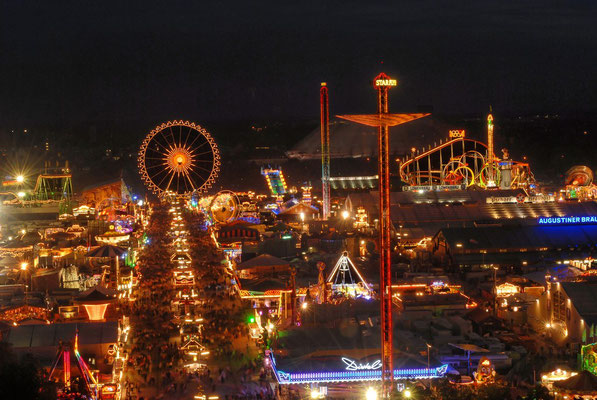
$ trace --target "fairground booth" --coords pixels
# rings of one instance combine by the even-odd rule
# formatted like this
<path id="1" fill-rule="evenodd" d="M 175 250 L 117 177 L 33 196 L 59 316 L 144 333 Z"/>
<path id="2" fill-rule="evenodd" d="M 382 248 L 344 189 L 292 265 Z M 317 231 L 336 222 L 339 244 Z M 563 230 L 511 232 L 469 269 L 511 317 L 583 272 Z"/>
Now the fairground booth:
<path id="1" fill-rule="evenodd" d="M 278 383 L 286 389 L 303 390 L 307 385 L 320 391 L 345 397 L 351 397 L 350 392 L 359 388 L 368 386 L 377 381 L 381 381 L 380 332 L 377 326 L 364 327 L 356 324 L 345 324 L 332 328 L 317 326 L 310 328 L 300 328 L 282 332 L 269 353 L 268 361 L 274 373 Z M 438 362 L 435 358 L 402 352 L 395 352 L 393 361 L 394 378 L 398 384 L 410 384 L 414 381 L 440 378 L 446 376 L 450 366 Z M 341 395 L 346 390 L 346 396 Z"/>

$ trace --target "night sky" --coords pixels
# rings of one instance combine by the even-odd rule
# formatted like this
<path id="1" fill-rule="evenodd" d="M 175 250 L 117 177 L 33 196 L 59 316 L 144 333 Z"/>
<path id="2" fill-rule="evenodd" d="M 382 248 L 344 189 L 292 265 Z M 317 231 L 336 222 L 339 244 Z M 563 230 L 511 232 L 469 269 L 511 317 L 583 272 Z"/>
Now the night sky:
<path id="1" fill-rule="evenodd" d="M 374 111 L 374 94 L 368 82 L 382 69 L 399 80 L 399 87 L 392 92 L 391 107 L 394 111 L 410 111 L 423 104 L 442 114 L 483 114 L 490 104 L 501 113 L 518 113 L 588 111 L 597 109 L 597 1 L 501 1 L 487 0 L 455 1 L 424 0 L 402 1 L 201 1 L 47 1 L 1 0 L 0 10 L 0 122 L 1 126 L 75 122 L 147 120 L 152 122 L 175 118 L 202 120 L 227 120 L 259 118 L 300 118 L 318 116 L 318 90 L 320 81 L 329 82 L 332 113 Z"/>

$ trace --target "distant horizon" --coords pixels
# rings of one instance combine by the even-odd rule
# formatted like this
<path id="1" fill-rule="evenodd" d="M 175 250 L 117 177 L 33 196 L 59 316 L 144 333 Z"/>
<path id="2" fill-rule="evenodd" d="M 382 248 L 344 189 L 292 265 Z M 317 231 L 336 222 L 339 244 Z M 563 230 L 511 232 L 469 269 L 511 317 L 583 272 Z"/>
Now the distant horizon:
<path id="1" fill-rule="evenodd" d="M 441 115 L 483 114 L 492 106 L 497 114 L 590 113 L 597 109 L 597 75 L 593 74 L 597 60 L 597 23 L 597 3 L 588 1 L 558 2 L 531 0 L 521 3 L 497 1 L 444 3 L 433 0 L 384 2 L 378 1 L 308 1 L 297 3 L 261 2 L 257 4 L 233 0 L 225 3 L 176 1 L 161 4 L 135 0 L 124 3 L 107 0 L 101 3 L 22 2 L 10 1 L 0 4 L 0 46 L 3 50 L 0 65 L 0 127 L 7 127 L 62 122 L 161 120 L 192 118 L 198 121 L 255 120 L 317 117 L 319 108 L 318 95 L 320 81 L 329 84 L 331 113 L 363 113 L 375 110 L 375 95 L 369 83 L 382 70 L 399 83 L 391 92 L 390 109 L 395 112 L 412 112 L 419 105 L 430 105 Z"/>
<path id="2" fill-rule="evenodd" d="M 149 131 L 163 122 L 176 120 L 191 121 L 200 125 L 213 124 L 253 124 L 274 123 L 319 123 L 319 115 L 307 116 L 298 116 L 248 117 L 243 117 L 224 119 L 202 119 L 182 117 L 178 117 L 159 119 L 113 119 L 79 120 L 75 118 L 65 121 L 47 121 L 30 124 L 23 123 L 15 124 L 4 123 L 0 125 L 0 132 L 21 129 L 42 129 L 57 128 L 70 129 L 85 125 L 89 126 L 122 124 L 140 126 L 145 125 Z M 523 118 L 528 119 L 532 118 L 545 119 L 543 118 L 570 120 L 582 119 L 588 121 L 597 120 L 597 110 L 578 110 L 573 112 L 539 111 L 525 113 L 503 112 L 493 109 L 492 115 L 497 119 L 496 123 L 499 124 L 499 119 L 508 120 Z M 484 113 L 441 113 L 430 110 L 431 116 L 444 120 L 484 120 L 490 112 L 488 110 Z M 415 109 L 411 110 L 389 110 L 398 113 L 419 112 Z M 330 118 L 336 118 L 337 114 L 351 113 L 351 111 L 331 113 Z M 359 113 L 366 113 L 365 110 Z"/>

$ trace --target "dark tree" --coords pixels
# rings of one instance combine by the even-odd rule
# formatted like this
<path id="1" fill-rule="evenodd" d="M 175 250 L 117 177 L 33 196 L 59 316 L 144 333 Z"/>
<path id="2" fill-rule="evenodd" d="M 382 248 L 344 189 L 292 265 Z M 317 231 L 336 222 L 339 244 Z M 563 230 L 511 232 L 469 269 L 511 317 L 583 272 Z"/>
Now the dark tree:
<path id="1" fill-rule="evenodd" d="M 52 400 L 57 398 L 56 389 L 53 383 L 49 382 L 47 375 L 33 356 L 29 354 L 26 355 L 19 360 L 12 352 L 9 345 L 4 342 L 0 342 L 0 399 L 13 399 Z"/>

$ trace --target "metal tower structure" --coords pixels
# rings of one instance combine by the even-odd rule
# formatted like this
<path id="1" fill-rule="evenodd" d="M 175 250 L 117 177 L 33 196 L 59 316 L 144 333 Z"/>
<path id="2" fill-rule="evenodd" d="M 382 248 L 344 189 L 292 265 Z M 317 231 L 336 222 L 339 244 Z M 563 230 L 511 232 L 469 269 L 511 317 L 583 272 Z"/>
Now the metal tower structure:
<path id="1" fill-rule="evenodd" d="M 490 112 L 487 117 L 487 161 L 488 165 L 492 166 L 495 161 L 494 150 L 494 130 L 493 117 L 491 113 L 491 106 L 490 108 Z M 494 169 L 490 167 L 488 170 L 488 178 L 487 187 L 495 187 L 496 185 L 494 173 Z"/>
<path id="2" fill-rule="evenodd" d="M 380 279 L 379 292 L 381 307 L 381 326 L 382 394 L 383 398 L 389 398 L 392 390 L 393 382 L 392 302 L 391 277 L 391 229 L 390 206 L 389 127 L 398 125 L 430 115 L 425 113 L 413 114 L 389 114 L 388 109 L 388 90 L 397 85 L 397 81 L 384 73 L 380 73 L 374 80 L 373 85 L 377 93 L 377 113 L 365 115 L 339 115 L 338 117 L 365 125 L 378 127 L 378 144 L 379 206 Z"/>
<path id="3" fill-rule="evenodd" d="M 322 187 L 323 209 L 323 219 L 326 220 L 330 218 L 330 184 L 329 180 L 330 176 L 330 149 L 329 126 L 329 102 L 328 89 L 326 83 L 322 81 L 320 91 L 320 102 L 321 124 L 321 145 L 322 167 Z"/>
<path id="4" fill-rule="evenodd" d="M 71 352 L 75 355 L 77 365 L 84 380 L 88 391 L 92 400 L 98 399 L 98 383 L 84 360 L 79 352 L 78 345 L 78 329 L 77 329 L 72 350 L 70 343 L 61 343 L 52 368 L 49 375 L 48 380 L 51 381 L 61 358 L 63 360 L 64 386 L 66 392 L 70 392 L 71 388 L 71 360 L 70 356 Z"/>

